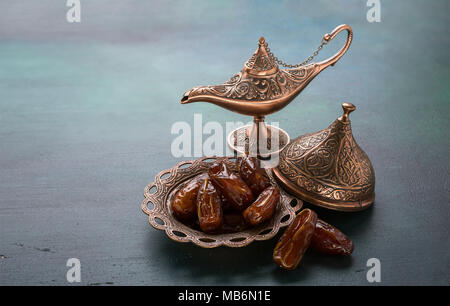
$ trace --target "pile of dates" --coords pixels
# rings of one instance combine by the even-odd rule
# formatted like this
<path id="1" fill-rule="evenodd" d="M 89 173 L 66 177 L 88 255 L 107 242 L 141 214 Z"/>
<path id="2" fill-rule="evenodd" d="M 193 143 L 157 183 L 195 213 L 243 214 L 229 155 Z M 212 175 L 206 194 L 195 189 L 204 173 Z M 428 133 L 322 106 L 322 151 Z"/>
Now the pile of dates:
<path id="1" fill-rule="evenodd" d="M 310 247 L 318 252 L 333 255 L 350 255 L 353 251 L 354 247 L 352 241 L 338 229 L 318 218 L 316 213 L 309 209 L 303 209 L 285 231 L 278 242 L 273 253 L 273 260 L 282 268 L 288 270 L 292 270 L 297 267 L 307 249 Z"/>
<path id="2" fill-rule="evenodd" d="M 178 220 L 194 228 L 198 228 L 206 233 L 215 234 L 241 231 L 253 226 L 263 223 L 272 218 L 275 212 L 280 199 L 280 191 L 276 186 L 272 186 L 266 171 L 262 168 L 258 159 L 254 157 L 242 157 L 237 160 L 238 173 L 234 173 L 224 162 L 216 162 L 211 165 L 207 172 L 194 177 L 181 189 L 175 194 L 171 204 L 172 213 Z"/>
<path id="3" fill-rule="evenodd" d="M 278 188 L 272 185 L 266 172 L 260 165 L 260 161 L 253 157 L 242 157 L 237 160 L 238 173 L 233 172 L 224 162 L 214 162 L 207 171 L 192 178 L 182 189 L 178 190 L 170 204 L 173 215 L 180 221 L 189 226 L 210 234 L 216 234 L 242 231 L 250 227 L 261 224 L 271 219 L 275 212 L 280 199 L 280 192 Z M 292 270 L 297 267 L 306 251 L 310 247 L 318 252 L 333 255 L 350 255 L 353 251 L 353 243 L 349 238 L 336 228 L 318 218 L 316 213 L 309 209 L 304 209 L 299 213 L 280 238 L 273 252 L 273 260 L 283 269 Z"/>

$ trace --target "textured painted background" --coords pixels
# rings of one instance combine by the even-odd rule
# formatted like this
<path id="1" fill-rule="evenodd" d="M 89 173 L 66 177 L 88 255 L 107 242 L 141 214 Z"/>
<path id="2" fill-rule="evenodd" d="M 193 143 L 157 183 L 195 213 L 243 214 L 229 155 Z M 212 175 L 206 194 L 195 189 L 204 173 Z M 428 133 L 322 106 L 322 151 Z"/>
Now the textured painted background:
<path id="1" fill-rule="evenodd" d="M 67 24 L 65 1 L 0 1 L 0 256 L 0 284 L 66 284 L 66 259 L 77 256 L 82 262 L 82 284 L 150 284 L 209 285 L 213 284 L 252 285 L 305 285 L 366 284 L 366 260 L 372 257 L 380 258 L 382 266 L 382 284 L 449 284 L 450 270 L 449 215 L 449 46 L 449 1 L 381 1 L 382 23 L 369 23 L 366 19 L 366 1 L 128 1 L 110 0 L 82 1 L 82 23 Z M 270 257 L 276 240 L 254 243 L 242 249 L 221 248 L 210 250 L 173 242 L 162 232 L 151 229 L 140 207 L 144 188 L 158 172 L 180 162 L 170 154 L 172 123 L 181 120 L 192 122 L 194 113 L 202 113 L 204 121 L 241 121 L 249 119 L 208 104 L 179 105 L 182 92 L 196 85 L 221 83 L 238 71 L 254 51 L 259 36 L 264 35 L 277 56 L 289 62 L 301 62 L 315 50 L 323 35 L 342 22 L 352 25 L 355 37 L 349 51 L 335 66 L 324 71 L 287 108 L 267 118 L 277 122 L 293 136 L 322 129 L 340 115 L 342 101 L 350 101 L 358 107 L 351 117 L 355 138 L 372 160 L 376 173 L 376 205 L 362 213 L 342 214 L 318 210 L 320 216 L 339 227 L 353 239 L 356 248 L 352 258 L 333 258 L 307 254 L 298 270 L 288 273 L 278 270 Z M 319 58 L 326 58 L 340 48 L 344 37 L 338 37 L 324 49 Z"/>

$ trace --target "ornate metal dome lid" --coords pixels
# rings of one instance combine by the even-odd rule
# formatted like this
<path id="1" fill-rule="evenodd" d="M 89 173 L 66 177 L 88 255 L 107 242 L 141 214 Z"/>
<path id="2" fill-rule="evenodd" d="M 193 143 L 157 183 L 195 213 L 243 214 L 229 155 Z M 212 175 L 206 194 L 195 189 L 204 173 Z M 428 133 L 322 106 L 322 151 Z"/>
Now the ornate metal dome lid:
<path id="1" fill-rule="evenodd" d="M 264 37 L 261 37 L 259 40 L 257 49 L 252 56 L 244 65 L 244 71 L 249 74 L 255 76 L 264 76 L 271 75 L 278 72 L 279 69 L 277 63 L 270 57 L 266 48 L 266 45 Z"/>
<path id="2" fill-rule="evenodd" d="M 358 211 L 366 208 L 373 204 L 375 197 L 374 189 L 375 185 L 374 169 L 367 155 L 358 145 L 353 137 L 349 117 L 349 113 L 355 110 L 355 106 L 350 103 L 342 103 L 344 114 L 333 122 L 329 127 L 318 132 L 300 136 L 287 145 L 280 154 L 279 166 L 273 169 L 276 178 L 289 192 L 306 201 L 325 208 L 341 211 Z"/>

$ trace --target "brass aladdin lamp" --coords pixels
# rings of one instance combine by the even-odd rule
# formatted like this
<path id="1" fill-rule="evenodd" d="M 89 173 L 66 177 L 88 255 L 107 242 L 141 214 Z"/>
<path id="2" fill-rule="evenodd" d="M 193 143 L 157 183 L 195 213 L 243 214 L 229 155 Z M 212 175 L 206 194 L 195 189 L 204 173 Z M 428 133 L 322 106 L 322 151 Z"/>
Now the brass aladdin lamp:
<path id="1" fill-rule="evenodd" d="M 279 152 L 289 143 L 289 136 L 285 131 L 273 126 L 267 126 L 264 122 L 265 116 L 280 110 L 289 104 L 309 83 L 312 79 L 329 66 L 333 66 L 344 54 L 350 46 L 353 34 L 350 25 L 340 25 L 330 33 L 324 35 L 321 44 L 311 57 L 302 63 L 295 65 L 286 64 L 273 55 L 263 37 L 260 38 L 257 49 L 250 59 L 245 63 L 243 69 L 222 85 L 202 86 L 195 87 L 185 92 L 181 100 L 182 105 L 194 102 L 208 102 L 238 113 L 255 117 L 253 125 L 241 127 L 231 132 L 228 138 L 228 143 L 235 151 L 242 153 L 257 152 L 267 156 Z M 309 63 L 327 43 L 343 30 L 347 30 L 347 39 L 345 44 L 333 57 L 317 63 Z M 278 145 L 271 146 L 271 134 L 278 134 Z M 245 138 L 245 149 L 237 143 L 240 138 Z M 278 64 L 287 68 L 289 69 L 280 69 Z M 256 147 L 256 151 L 252 150 Z"/>

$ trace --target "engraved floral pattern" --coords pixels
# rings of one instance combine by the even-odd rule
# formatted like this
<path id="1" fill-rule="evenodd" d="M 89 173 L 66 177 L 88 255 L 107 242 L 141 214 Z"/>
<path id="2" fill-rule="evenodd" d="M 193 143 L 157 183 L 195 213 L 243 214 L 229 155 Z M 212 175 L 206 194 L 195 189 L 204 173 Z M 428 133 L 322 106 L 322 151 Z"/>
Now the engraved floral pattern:
<path id="1" fill-rule="evenodd" d="M 202 95 L 212 95 L 232 99 L 252 101 L 264 101 L 276 99 L 292 93 L 298 88 L 313 78 L 318 72 L 318 68 L 316 64 L 312 64 L 307 66 L 303 66 L 295 69 L 290 69 L 280 70 L 275 74 L 267 76 L 252 76 L 242 71 L 235 75 L 229 80 L 223 84 L 219 85 L 197 87 L 192 90 L 189 95 L 191 97 Z"/>
<path id="2" fill-rule="evenodd" d="M 358 201 L 370 195 L 374 190 L 375 179 L 373 168 L 366 154 L 357 144 L 352 135 L 350 124 L 335 120 L 328 128 L 318 132 L 302 136 L 296 139 L 283 150 L 280 157 L 279 170 L 287 179 L 300 188 L 329 200 L 342 201 Z"/>
<path id="3" fill-rule="evenodd" d="M 267 71 L 276 67 L 276 64 L 272 62 L 268 56 L 267 55 L 263 55 L 257 54 L 255 53 L 245 64 L 246 67 L 250 69 L 256 69 L 260 71 Z"/>

